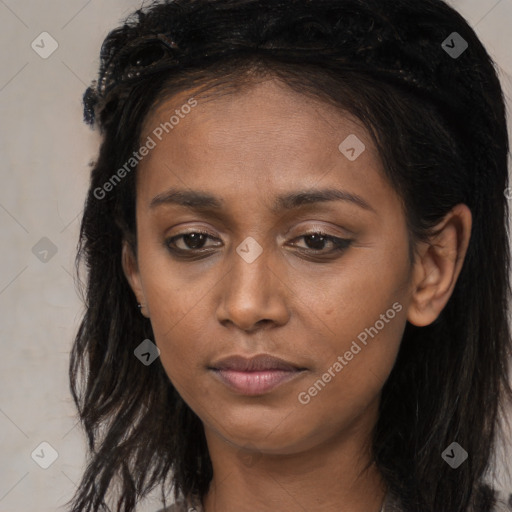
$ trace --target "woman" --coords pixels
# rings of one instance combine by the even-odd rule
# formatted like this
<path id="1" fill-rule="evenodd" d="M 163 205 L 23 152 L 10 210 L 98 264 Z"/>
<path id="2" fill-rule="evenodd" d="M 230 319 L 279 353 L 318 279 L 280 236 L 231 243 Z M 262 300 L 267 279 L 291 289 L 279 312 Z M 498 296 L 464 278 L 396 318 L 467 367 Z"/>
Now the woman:
<path id="1" fill-rule="evenodd" d="M 477 512 L 505 510 L 488 483 L 502 408 L 510 402 L 509 369 L 511 346 L 506 314 L 509 294 L 509 262 L 506 201 L 508 140 L 502 91 L 490 57 L 463 18 L 440 0 L 297 0 L 277 1 L 185 0 L 155 3 L 135 13 L 103 42 L 99 78 L 84 94 L 85 120 L 100 129 L 103 141 L 94 166 L 82 223 L 78 260 L 88 263 L 87 308 L 70 357 L 72 392 L 89 439 L 91 459 L 73 502 L 73 512 L 104 510 L 111 487 L 121 484 L 114 510 L 133 511 L 138 501 L 160 483 L 165 507 L 165 493 L 172 485 L 177 502 L 166 511 L 218 511 Z"/>

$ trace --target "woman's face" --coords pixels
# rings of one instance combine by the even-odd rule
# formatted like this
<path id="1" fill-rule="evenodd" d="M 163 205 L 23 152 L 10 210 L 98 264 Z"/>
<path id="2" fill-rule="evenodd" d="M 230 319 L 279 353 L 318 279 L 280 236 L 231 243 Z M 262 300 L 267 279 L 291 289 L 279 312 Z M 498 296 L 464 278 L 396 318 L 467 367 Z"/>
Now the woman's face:
<path id="1" fill-rule="evenodd" d="M 299 453 L 332 439 L 370 431 L 375 422 L 381 389 L 393 366 L 405 324 L 410 293 L 410 269 L 406 223 L 399 198 L 384 177 L 379 157 L 366 130 L 358 123 L 325 104 L 301 95 L 272 79 L 240 92 L 206 99 L 183 92 L 168 100 L 146 119 L 142 141 L 151 147 L 139 164 L 137 179 L 137 260 L 134 265 L 125 249 L 124 268 L 145 314 L 150 317 L 161 361 L 174 386 L 203 422 L 207 435 L 241 447 L 248 443 L 265 453 Z M 286 361 L 288 366 L 263 361 L 261 366 L 250 368 L 220 361 L 230 356 L 251 357 L 265 354 Z M 196 200 L 198 193 L 209 197 Z"/>

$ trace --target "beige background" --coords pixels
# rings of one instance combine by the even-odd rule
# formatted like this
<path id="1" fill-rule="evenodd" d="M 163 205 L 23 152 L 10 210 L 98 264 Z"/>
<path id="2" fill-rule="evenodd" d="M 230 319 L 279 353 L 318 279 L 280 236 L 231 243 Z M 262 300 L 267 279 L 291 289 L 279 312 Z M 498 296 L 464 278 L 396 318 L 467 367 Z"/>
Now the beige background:
<path id="1" fill-rule="evenodd" d="M 85 195 L 90 161 L 97 149 L 97 135 L 82 123 L 81 97 L 86 87 L 97 72 L 99 48 L 104 37 L 129 12 L 141 5 L 139 0 L 49 0 L 0 0 L 0 152 L 1 156 L 0 223 L 1 234 L 0 307 L 1 344 L 0 373 L 3 381 L 0 390 L 0 512 L 57 511 L 70 498 L 84 467 L 84 439 L 75 422 L 67 375 L 69 349 L 78 324 L 81 308 L 71 277 L 81 209 Z M 509 103 L 512 96 L 512 0 L 460 0 L 451 2 L 469 21 L 498 63 Z M 41 442 L 48 442 L 58 453 L 58 457 L 48 469 L 41 469 L 30 456 Z M 48 59 L 42 59 L 30 45 L 43 32 L 47 32 L 58 42 L 58 48 Z M 31 250 L 42 237 L 47 237 L 57 248 L 56 255 L 43 264 Z M 138 508 L 142 512 L 153 512 L 160 507 L 157 501 L 149 501 Z M 505 484 L 512 493 L 511 482 Z"/>

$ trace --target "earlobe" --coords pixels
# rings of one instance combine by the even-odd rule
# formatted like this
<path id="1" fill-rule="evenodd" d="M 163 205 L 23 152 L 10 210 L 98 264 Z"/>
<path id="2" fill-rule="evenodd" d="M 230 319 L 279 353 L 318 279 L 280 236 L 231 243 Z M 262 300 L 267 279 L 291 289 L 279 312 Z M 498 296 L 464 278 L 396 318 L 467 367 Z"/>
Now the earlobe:
<path id="1" fill-rule="evenodd" d="M 417 253 L 417 258 L 414 264 L 411 300 L 408 311 L 408 321 L 417 326 L 426 326 L 435 321 L 447 303 L 452 293 L 462 268 L 471 235 L 472 217 L 471 212 L 465 204 L 459 204 L 453 208 L 435 228 L 435 234 L 428 243 L 423 243 L 421 248 Z"/>

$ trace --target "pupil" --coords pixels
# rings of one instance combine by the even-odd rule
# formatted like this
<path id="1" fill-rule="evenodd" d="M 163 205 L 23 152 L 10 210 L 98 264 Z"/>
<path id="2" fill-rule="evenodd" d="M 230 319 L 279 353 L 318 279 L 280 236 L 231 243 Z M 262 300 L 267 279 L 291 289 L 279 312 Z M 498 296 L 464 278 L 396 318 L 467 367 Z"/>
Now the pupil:
<path id="1" fill-rule="evenodd" d="M 197 249 L 201 248 L 204 243 L 205 239 L 205 235 L 198 233 L 185 234 L 183 238 L 186 244 L 189 248 L 193 249 Z M 324 236 L 315 234 L 305 236 L 306 244 L 311 248 L 315 250 L 321 250 L 324 248 L 325 238 Z"/>
<path id="2" fill-rule="evenodd" d="M 325 237 L 321 235 L 311 234 L 313 235 L 308 235 L 304 238 L 306 238 L 306 244 L 308 239 L 313 241 L 313 247 L 310 247 L 316 250 L 320 250 L 324 248 L 323 246 L 325 239 Z M 308 244 L 306 245 L 310 245 L 312 244 Z"/>
<path id="3" fill-rule="evenodd" d="M 204 235 L 200 233 L 192 233 L 184 235 L 184 239 L 185 242 L 189 248 L 196 249 L 200 248 L 204 242 Z M 189 243 L 189 240 L 191 240 L 192 244 Z"/>

